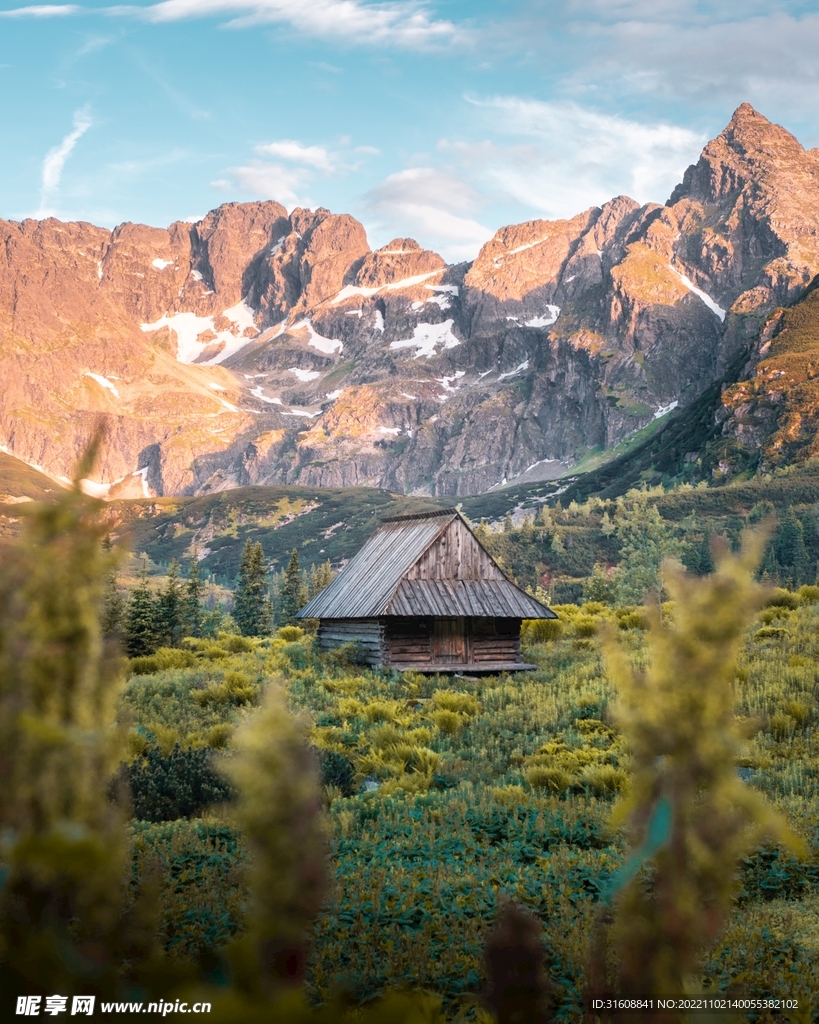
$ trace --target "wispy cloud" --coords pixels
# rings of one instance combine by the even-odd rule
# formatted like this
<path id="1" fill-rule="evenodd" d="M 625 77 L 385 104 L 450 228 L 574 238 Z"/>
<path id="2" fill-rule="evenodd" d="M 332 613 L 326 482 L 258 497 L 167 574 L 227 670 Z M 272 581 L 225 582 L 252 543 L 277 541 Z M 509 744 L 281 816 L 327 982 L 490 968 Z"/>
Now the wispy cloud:
<path id="1" fill-rule="evenodd" d="M 115 17 L 134 17 L 157 23 L 228 16 L 227 27 L 242 28 L 265 24 L 284 24 L 305 35 L 370 46 L 394 46 L 411 50 L 437 49 L 465 43 L 472 37 L 469 30 L 448 20 L 437 18 L 423 0 L 393 0 L 371 3 L 366 0 L 164 0 L 147 6 L 122 5 L 92 10 L 75 5 L 34 5 L 0 13 L 4 17 L 51 17 L 85 13 L 98 13 Z"/>
<path id="2" fill-rule="evenodd" d="M 222 0 L 164 0 L 145 9 L 145 17 L 154 22 L 161 22 L 222 15 L 237 15 L 226 24 L 232 27 L 243 27 L 265 23 L 285 23 L 305 34 L 371 45 L 390 44 L 408 48 L 425 48 L 450 45 L 466 40 L 467 32 L 449 21 L 437 19 L 430 13 L 428 5 L 414 0 L 395 0 L 379 3 L 367 3 L 362 0 Z"/>
<path id="3" fill-rule="evenodd" d="M 79 140 L 94 123 L 87 107 L 84 107 L 74 113 L 72 131 L 67 134 L 58 145 L 50 150 L 43 161 L 40 206 L 37 217 L 42 218 L 52 214 L 49 206 L 59 188 L 65 163 Z"/>
<path id="4" fill-rule="evenodd" d="M 299 206 L 308 206 L 312 203 L 305 191 L 319 174 L 326 178 L 348 168 L 343 164 L 341 156 L 320 145 L 308 145 L 296 140 L 286 139 L 256 145 L 253 150 L 261 157 L 273 157 L 277 162 L 254 159 L 243 165 L 229 169 L 231 178 L 214 181 L 211 185 L 221 191 L 238 191 L 249 193 L 255 197 L 276 199 L 289 209 Z M 342 139 L 343 144 L 349 144 L 350 139 Z"/>
<path id="5" fill-rule="evenodd" d="M 331 173 L 335 170 L 335 163 L 325 148 L 320 146 L 306 146 L 294 140 L 283 140 L 256 146 L 255 151 L 261 155 L 268 155 L 296 163 L 310 166 L 326 172 Z"/>
<path id="6" fill-rule="evenodd" d="M 231 169 L 232 179 L 219 179 L 210 184 L 219 191 L 232 192 L 239 191 L 260 198 L 277 200 L 290 210 L 298 206 L 309 206 L 313 203 L 303 191 L 310 181 L 310 174 L 302 167 L 287 167 L 253 159 L 246 164 Z"/>
<path id="7" fill-rule="evenodd" d="M 76 5 L 34 5 L 0 12 L 0 17 L 13 18 L 48 18 L 73 15 L 80 12 L 82 8 Z"/>
<path id="8" fill-rule="evenodd" d="M 454 261 L 473 258 L 480 246 L 492 236 L 493 232 L 474 217 L 482 202 L 477 191 L 461 178 L 447 170 L 428 167 L 415 167 L 391 175 L 364 196 L 364 207 L 369 219 L 368 232 L 386 242 L 392 237 L 413 235 L 440 251 L 448 259 Z"/>
<path id="9" fill-rule="evenodd" d="M 483 116 L 484 125 L 497 140 L 472 143 L 442 141 L 438 148 L 461 166 L 470 178 L 550 217 L 571 216 L 592 204 L 599 204 L 622 192 L 639 201 L 664 201 L 688 165 L 696 159 L 706 139 L 705 135 L 678 126 L 661 123 L 648 124 L 598 112 L 570 101 L 553 103 L 510 96 L 468 100 Z"/>

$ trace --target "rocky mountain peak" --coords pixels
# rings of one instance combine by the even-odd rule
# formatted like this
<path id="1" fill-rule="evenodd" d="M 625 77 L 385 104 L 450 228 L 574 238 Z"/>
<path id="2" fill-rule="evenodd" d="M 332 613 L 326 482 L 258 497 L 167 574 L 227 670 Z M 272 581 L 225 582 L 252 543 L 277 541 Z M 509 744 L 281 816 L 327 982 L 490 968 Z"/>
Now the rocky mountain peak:
<path id="1" fill-rule="evenodd" d="M 509 481 L 559 474 L 591 448 L 607 449 L 712 385 L 739 352 L 749 350 L 769 309 L 797 299 L 819 271 L 819 159 L 746 103 L 691 167 L 666 206 L 639 205 L 624 195 L 565 220 L 535 219 L 501 228 L 469 265 L 452 266 L 411 238 L 398 238 L 372 252 L 361 222 L 323 208 L 288 211 L 277 202 L 226 203 L 195 224 L 177 223 L 166 229 L 126 223 L 113 230 L 54 220 L 0 223 L 0 444 L 57 476 L 69 473 L 100 412 L 112 423 L 99 483 L 113 493 L 198 493 L 251 483 L 368 484 L 404 491 L 466 496 Z"/>
<path id="2" fill-rule="evenodd" d="M 783 127 L 771 121 L 754 109 L 752 105 L 746 102 L 737 108 L 727 126 L 715 142 L 722 140 L 740 156 L 750 157 L 755 154 L 778 158 L 789 153 L 795 156 L 804 154 L 804 149 L 796 138 Z"/>
<path id="3" fill-rule="evenodd" d="M 398 238 L 392 241 L 385 246 L 367 255 L 356 275 L 355 284 L 360 287 L 371 288 L 378 288 L 421 275 L 444 269 L 447 265 L 441 256 L 433 252 L 424 249 L 413 239 Z"/>

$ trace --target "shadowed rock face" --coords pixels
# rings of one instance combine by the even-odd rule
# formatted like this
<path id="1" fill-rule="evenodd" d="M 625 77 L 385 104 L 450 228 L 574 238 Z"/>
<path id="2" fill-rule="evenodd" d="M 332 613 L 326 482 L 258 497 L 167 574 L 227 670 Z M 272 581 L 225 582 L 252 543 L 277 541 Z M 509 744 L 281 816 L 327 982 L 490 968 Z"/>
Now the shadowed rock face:
<path id="1" fill-rule="evenodd" d="M 610 447 L 675 403 L 685 405 L 710 384 L 741 351 L 753 351 L 747 374 L 765 353 L 759 327 L 774 308 L 798 299 L 819 270 L 819 156 L 745 104 L 689 170 L 665 206 L 639 205 L 624 196 L 565 221 L 537 220 L 502 228 L 470 264 L 451 266 L 412 239 L 397 239 L 371 252 L 361 223 L 323 209 L 287 211 L 274 201 L 223 205 L 196 224 L 176 223 L 166 230 L 125 223 L 111 232 L 84 223 L 0 222 L 0 446 L 56 476 L 69 474 L 100 413 L 108 417 L 109 437 L 97 480 L 114 494 L 197 493 L 253 483 L 298 482 L 314 486 L 378 485 L 400 491 L 460 495 L 483 491 L 508 479 L 556 476 L 588 449 Z M 735 406 L 759 405 L 758 387 L 737 391 Z"/>

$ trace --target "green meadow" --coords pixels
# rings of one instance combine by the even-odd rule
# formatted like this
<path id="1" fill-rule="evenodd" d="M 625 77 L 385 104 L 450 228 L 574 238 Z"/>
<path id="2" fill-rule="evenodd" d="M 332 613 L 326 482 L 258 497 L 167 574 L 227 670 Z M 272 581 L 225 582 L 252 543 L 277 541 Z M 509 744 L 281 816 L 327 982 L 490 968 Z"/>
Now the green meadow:
<path id="1" fill-rule="evenodd" d="M 160 865 L 161 940 L 171 958 L 202 962 L 243 931 L 247 853 L 232 814 L 231 789 L 219 769 L 231 760 L 233 730 L 255 712 L 265 686 L 282 688 L 291 712 L 305 723 L 321 766 L 326 823 L 331 839 L 331 884 L 313 931 L 307 978 L 310 1000 L 321 1002 L 343 991 L 360 1003 L 390 988 L 426 989 L 441 995 L 450 1020 L 486 1020 L 477 998 L 484 983 L 481 955 L 485 934 L 506 896 L 533 911 L 541 921 L 556 1020 L 580 1021 L 594 914 L 624 856 L 625 839 L 610 817 L 629 776 L 629 756 L 612 716 L 617 695 L 608 677 L 600 637 L 615 637 L 635 666 L 646 660 L 646 615 L 642 608 L 588 603 L 556 606 L 561 622 L 524 624 L 524 649 L 536 672 L 495 677 L 432 677 L 365 670 L 355 664 L 353 649 L 318 657 L 311 634 L 290 626 L 263 640 L 223 635 L 131 661 L 129 681 L 120 700 L 119 718 L 129 729 L 129 760 L 119 769 L 131 787 L 137 816 L 130 825 L 135 880 Z M 736 768 L 746 786 L 757 788 L 778 806 L 807 845 L 809 857 L 801 859 L 777 846 L 764 846 L 742 862 L 728 926 L 702 957 L 696 983 L 709 991 L 752 997 L 785 993 L 807 999 L 819 989 L 819 743 L 815 738 L 819 689 L 819 588 L 804 586 L 798 591 L 772 590 L 745 637 L 734 685 L 736 712 L 750 737 Z M 674 606 L 665 604 L 663 618 L 674 619 Z"/>

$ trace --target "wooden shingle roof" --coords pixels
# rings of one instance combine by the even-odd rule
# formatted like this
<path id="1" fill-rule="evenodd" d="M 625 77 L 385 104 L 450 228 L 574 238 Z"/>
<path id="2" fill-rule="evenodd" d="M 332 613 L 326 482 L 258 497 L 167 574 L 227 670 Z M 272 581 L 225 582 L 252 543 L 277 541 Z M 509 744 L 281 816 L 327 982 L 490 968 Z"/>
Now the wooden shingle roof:
<path id="1" fill-rule="evenodd" d="M 554 618 L 555 614 L 508 579 L 478 541 L 456 509 L 447 509 L 436 512 L 396 517 L 387 520 L 331 583 L 298 613 L 301 618 L 336 619 L 360 619 L 395 616 Z M 443 554 L 431 569 L 428 564 L 430 551 Z M 448 541 L 447 532 L 457 522 L 458 528 Z"/>

